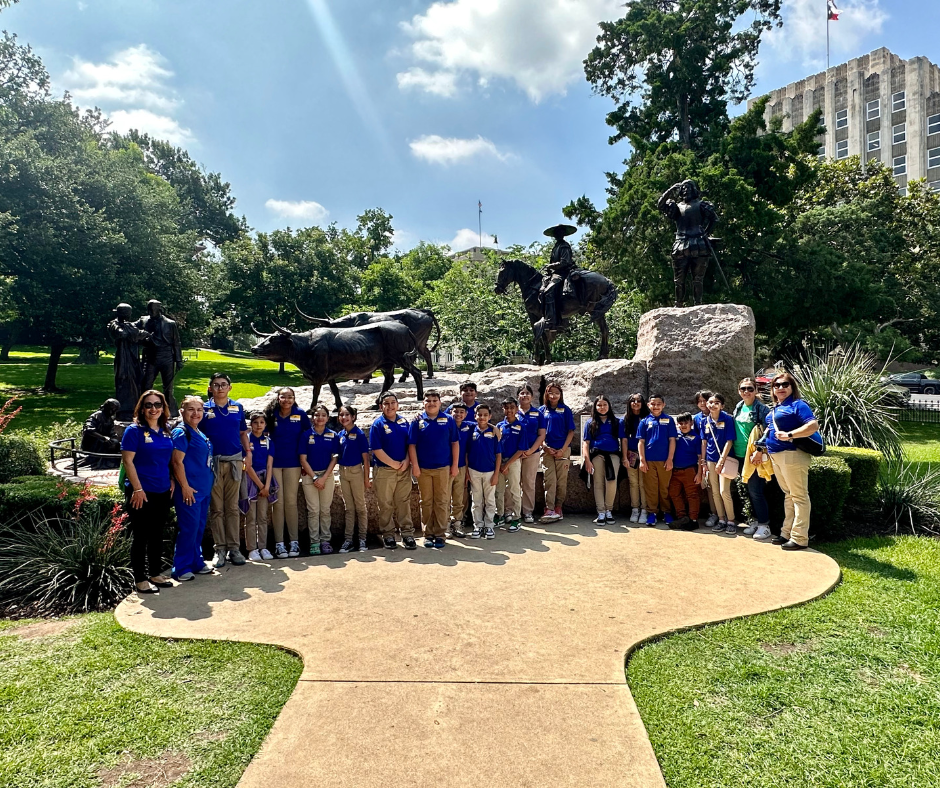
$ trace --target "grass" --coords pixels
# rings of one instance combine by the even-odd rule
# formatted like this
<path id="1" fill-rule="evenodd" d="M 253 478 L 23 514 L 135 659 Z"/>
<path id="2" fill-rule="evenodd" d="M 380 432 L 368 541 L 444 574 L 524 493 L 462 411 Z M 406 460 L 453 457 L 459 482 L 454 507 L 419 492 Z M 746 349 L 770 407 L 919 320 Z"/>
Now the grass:
<path id="1" fill-rule="evenodd" d="M 819 547 L 842 566 L 843 582 L 831 595 L 807 605 L 669 637 L 639 650 L 628 664 L 628 681 L 670 788 L 768 788 L 788 785 L 821 788 L 931 788 L 940 784 L 940 671 L 940 540 L 905 537 L 855 540 Z"/>
<path id="2" fill-rule="evenodd" d="M 91 614 L 78 617 L 74 626 L 50 637 L 26 640 L 16 637 L 16 630 L 31 622 L 0 621 L 0 703 L 4 720 L 0 730 L 0 787 L 12 788 L 99 788 L 99 770 L 120 767 L 134 773 L 133 760 L 138 760 L 138 771 L 148 767 L 144 759 L 162 759 L 172 755 L 188 772 L 175 786 L 222 788 L 235 785 L 293 689 L 303 668 L 299 659 L 275 647 L 233 643 L 162 640 L 121 630 L 112 614 Z"/>
<path id="3" fill-rule="evenodd" d="M 902 424 L 902 434 L 904 455 L 907 460 L 924 465 L 931 463 L 940 463 L 940 424 Z"/>

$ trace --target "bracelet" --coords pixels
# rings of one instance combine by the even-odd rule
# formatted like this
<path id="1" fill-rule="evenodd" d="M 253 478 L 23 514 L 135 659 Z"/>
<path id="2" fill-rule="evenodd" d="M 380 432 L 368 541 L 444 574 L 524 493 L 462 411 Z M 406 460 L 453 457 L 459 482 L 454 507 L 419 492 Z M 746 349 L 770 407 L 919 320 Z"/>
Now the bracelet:
<path id="1" fill-rule="evenodd" d="M 132 494 L 140 492 L 144 492 L 142 488 L 134 489 Z"/>

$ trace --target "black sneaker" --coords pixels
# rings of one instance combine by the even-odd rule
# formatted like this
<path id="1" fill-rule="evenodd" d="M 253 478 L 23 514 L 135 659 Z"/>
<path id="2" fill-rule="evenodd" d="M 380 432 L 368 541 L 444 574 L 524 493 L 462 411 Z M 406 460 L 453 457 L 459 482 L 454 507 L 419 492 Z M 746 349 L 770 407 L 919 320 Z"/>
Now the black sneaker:
<path id="1" fill-rule="evenodd" d="M 691 521 L 688 516 L 682 516 L 677 520 L 669 524 L 669 528 L 673 530 L 686 530 Z"/>
<path id="2" fill-rule="evenodd" d="M 434 537 L 429 536 L 425 537 L 424 544 L 424 548 L 435 548 L 435 541 Z"/>
<path id="3" fill-rule="evenodd" d="M 780 546 L 785 544 L 789 541 L 788 537 L 785 537 L 781 535 L 777 535 L 770 540 L 771 544 Z"/>
<path id="4" fill-rule="evenodd" d="M 606 513 L 599 513 L 593 521 L 594 524 L 603 525 L 607 523 L 606 517 Z"/>
<path id="5" fill-rule="evenodd" d="M 402 540 L 405 550 L 413 550 L 417 549 L 417 544 L 414 538 L 410 536 L 404 536 Z"/>
<path id="6" fill-rule="evenodd" d="M 446 543 L 444 537 L 436 537 L 434 541 L 434 547 L 437 549 L 443 549 Z"/>
<path id="7" fill-rule="evenodd" d="M 384 545 L 386 549 L 392 550 L 397 548 L 397 544 L 394 536 L 388 535 L 383 538 Z"/>

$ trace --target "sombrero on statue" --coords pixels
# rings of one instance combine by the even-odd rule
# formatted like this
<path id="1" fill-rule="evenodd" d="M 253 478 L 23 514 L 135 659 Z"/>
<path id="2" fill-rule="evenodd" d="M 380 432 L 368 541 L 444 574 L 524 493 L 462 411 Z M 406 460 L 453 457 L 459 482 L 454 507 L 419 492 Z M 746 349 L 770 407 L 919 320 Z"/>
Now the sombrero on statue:
<path id="1" fill-rule="evenodd" d="M 545 230 L 543 234 L 549 237 L 556 237 L 559 233 L 562 237 L 571 235 L 577 232 L 577 227 L 565 224 L 558 224 Z"/>

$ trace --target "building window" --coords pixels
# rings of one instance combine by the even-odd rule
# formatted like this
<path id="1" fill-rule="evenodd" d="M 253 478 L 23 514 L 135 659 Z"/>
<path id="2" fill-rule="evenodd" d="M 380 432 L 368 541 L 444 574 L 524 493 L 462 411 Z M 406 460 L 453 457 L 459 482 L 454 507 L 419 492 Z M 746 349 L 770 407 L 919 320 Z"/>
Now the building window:
<path id="1" fill-rule="evenodd" d="M 906 156 L 893 157 L 893 175 L 898 176 L 907 175 Z"/>
<path id="2" fill-rule="evenodd" d="M 836 146 L 836 159 L 844 159 L 848 157 L 848 140 L 843 140 L 841 141 L 837 141 Z"/>
<path id="3" fill-rule="evenodd" d="M 906 93 L 902 91 L 892 95 L 892 112 L 898 112 L 906 109 Z"/>
<path id="4" fill-rule="evenodd" d="M 848 114 L 847 110 L 841 110 L 836 112 L 836 129 L 840 129 L 848 127 Z"/>
<path id="5" fill-rule="evenodd" d="M 933 134 L 940 133 L 940 114 L 934 114 L 936 115 L 929 116 L 927 122 L 927 134 Z"/>
<path id="6" fill-rule="evenodd" d="M 893 126 L 892 131 L 892 138 L 893 144 L 900 144 L 906 142 L 906 123 Z"/>
<path id="7" fill-rule="evenodd" d="M 928 182 L 928 188 L 932 191 L 940 191 L 940 180 L 936 180 Z"/>
<path id="8" fill-rule="evenodd" d="M 817 150 L 817 157 L 821 160 L 825 159 L 826 155 L 826 149 L 825 145 L 820 145 Z"/>
<path id="9" fill-rule="evenodd" d="M 820 115 L 818 126 L 820 130 L 824 129 L 826 125 L 824 115 Z"/>
<path id="10" fill-rule="evenodd" d="M 898 191 L 899 196 L 904 197 L 906 197 L 908 193 L 907 187 L 900 187 L 899 186 Z"/>
<path id="11" fill-rule="evenodd" d="M 867 103 L 867 120 L 872 120 L 880 118 L 880 100 L 875 100 Z"/>
<path id="12" fill-rule="evenodd" d="M 880 143 L 880 131 L 875 131 L 867 134 L 867 150 L 872 151 L 879 150 L 881 146 Z"/>
<path id="13" fill-rule="evenodd" d="M 928 168 L 940 167 L 940 147 L 936 148 L 930 149 L 928 151 Z"/>

